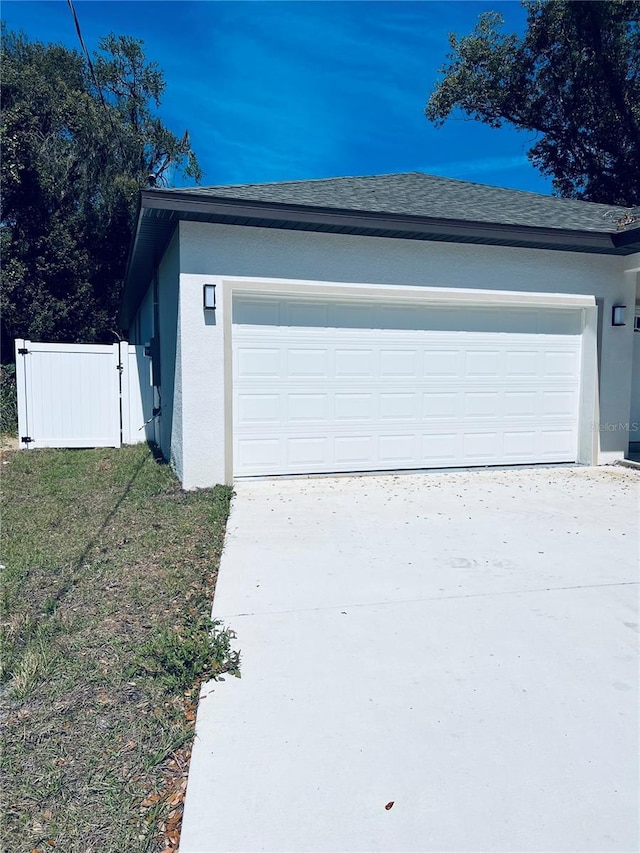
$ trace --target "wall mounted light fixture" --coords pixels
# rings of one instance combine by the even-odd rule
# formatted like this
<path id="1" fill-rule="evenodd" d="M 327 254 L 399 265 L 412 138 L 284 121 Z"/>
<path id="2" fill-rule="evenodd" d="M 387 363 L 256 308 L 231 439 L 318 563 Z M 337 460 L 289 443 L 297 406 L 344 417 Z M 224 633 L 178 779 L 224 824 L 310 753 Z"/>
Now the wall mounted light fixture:
<path id="1" fill-rule="evenodd" d="M 205 310 L 216 310 L 216 305 L 215 284 L 204 284 L 203 289 L 203 306 Z"/>
<path id="2" fill-rule="evenodd" d="M 626 305 L 614 305 L 612 309 L 612 326 L 625 326 L 625 313 Z"/>

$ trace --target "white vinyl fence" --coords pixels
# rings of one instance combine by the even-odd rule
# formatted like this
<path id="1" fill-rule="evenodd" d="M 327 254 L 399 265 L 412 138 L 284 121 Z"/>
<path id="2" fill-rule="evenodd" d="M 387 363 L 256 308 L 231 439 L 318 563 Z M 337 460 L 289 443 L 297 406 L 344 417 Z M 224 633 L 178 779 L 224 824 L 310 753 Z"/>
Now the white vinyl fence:
<path id="1" fill-rule="evenodd" d="M 16 376 L 18 403 L 18 423 L 20 448 L 27 449 L 47 447 L 70 448 L 95 447 L 113 447 L 141 442 L 153 436 L 152 426 L 144 425 L 152 419 L 153 393 L 150 377 L 150 359 L 144 355 L 145 347 L 130 345 L 126 342 L 110 345 L 36 343 L 26 340 L 16 340 Z"/>

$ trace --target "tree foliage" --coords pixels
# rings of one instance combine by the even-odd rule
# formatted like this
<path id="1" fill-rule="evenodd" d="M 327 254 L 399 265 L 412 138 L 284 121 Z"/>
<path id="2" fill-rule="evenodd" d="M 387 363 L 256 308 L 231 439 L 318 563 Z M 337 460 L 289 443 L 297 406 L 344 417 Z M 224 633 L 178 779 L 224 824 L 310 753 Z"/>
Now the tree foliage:
<path id="1" fill-rule="evenodd" d="M 53 341 L 108 342 L 114 340 L 117 310 L 137 206 L 138 190 L 152 182 L 167 183 L 177 169 L 199 181 L 201 174 L 187 134 L 179 138 L 164 126 L 157 113 L 165 83 L 157 64 L 146 60 L 140 39 L 111 35 L 102 40 L 91 64 L 78 52 L 62 46 L 29 41 L 22 33 L 3 32 L 1 130 L 3 143 L 0 235 L 2 258 L 2 333 L 3 361 L 10 357 L 14 337 Z"/>
<path id="2" fill-rule="evenodd" d="M 482 14 L 474 31 L 468 36 L 449 35 L 452 51 L 426 106 L 425 115 L 439 127 L 457 108 L 465 115 L 497 128 L 506 122 L 538 136 L 527 156 L 542 173 L 552 176 L 555 191 L 562 196 L 629 206 L 640 204 L 640 2 L 636 0 L 602 0 L 593 3 L 580 0 L 532 0 L 523 4 L 527 11 L 527 29 L 523 37 L 501 32 L 503 17 L 495 12 Z"/>

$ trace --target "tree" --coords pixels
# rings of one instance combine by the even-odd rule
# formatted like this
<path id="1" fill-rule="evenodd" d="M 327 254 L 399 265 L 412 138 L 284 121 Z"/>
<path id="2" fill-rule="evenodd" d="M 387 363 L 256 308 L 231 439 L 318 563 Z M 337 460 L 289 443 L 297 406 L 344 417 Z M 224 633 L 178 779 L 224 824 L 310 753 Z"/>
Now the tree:
<path id="1" fill-rule="evenodd" d="M 425 114 L 438 127 L 458 108 L 465 115 L 498 129 L 504 122 L 537 134 L 537 140 L 528 153 L 529 159 L 544 174 L 552 176 L 554 188 L 558 195 L 605 203 L 632 206 L 640 204 L 640 2 L 636 0 L 600 0 L 594 3 L 581 0 L 533 0 L 521 4 L 527 9 L 527 29 L 523 37 L 502 33 L 503 17 L 494 12 L 482 14 L 474 31 L 468 36 L 449 35 L 452 51 L 426 106 Z"/>
<path id="2" fill-rule="evenodd" d="M 119 299 L 137 207 L 138 191 L 151 183 L 166 183 L 177 168 L 198 181 L 202 175 L 186 132 L 180 139 L 163 125 L 157 113 L 165 83 L 160 69 L 145 59 L 140 39 L 111 35 L 101 41 L 92 63 L 78 52 L 61 46 L 28 41 L 23 34 L 3 33 L 3 93 L 0 117 L 4 151 L 1 165 L 2 205 L 0 220 L 0 246 L 2 257 L 2 361 L 11 359 L 13 337 L 54 341 L 113 342 Z"/>

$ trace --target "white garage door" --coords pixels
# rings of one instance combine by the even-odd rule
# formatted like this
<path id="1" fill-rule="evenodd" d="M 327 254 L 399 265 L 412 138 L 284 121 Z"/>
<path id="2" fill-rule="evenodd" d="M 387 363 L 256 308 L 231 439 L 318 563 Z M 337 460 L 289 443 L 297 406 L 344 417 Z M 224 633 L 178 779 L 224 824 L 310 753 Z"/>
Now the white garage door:
<path id="1" fill-rule="evenodd" d="M 445 308 L 416 305 L 237 297 L 233 307 L 234 475 L 309 473 L 576 461 L 582 317 L 580 310 Z"/>

